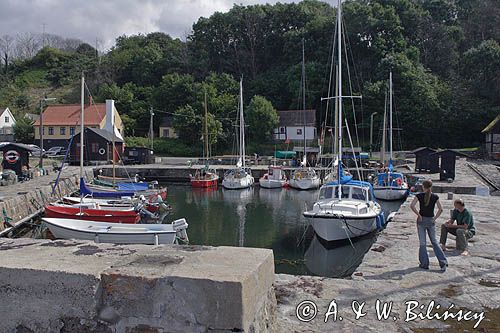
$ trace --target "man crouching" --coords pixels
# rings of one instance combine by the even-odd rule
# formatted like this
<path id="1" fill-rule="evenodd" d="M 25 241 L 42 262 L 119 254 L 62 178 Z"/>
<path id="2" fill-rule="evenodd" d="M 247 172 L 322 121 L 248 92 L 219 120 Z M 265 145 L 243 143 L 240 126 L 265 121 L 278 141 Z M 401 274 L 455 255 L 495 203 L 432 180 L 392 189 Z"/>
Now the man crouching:
<path id="1" fill-rule="evenodd" d="M 467 247 L 468 245 L 468 240 L 472 238 L 475 234 L 475 229 L 472 214 L 465 207 L 465 202 L 461 199 L 456 199 L 454 202 L 454 209 L 449 220 L 441 226 L 441 232 L 440 241 L 441 247 L 445 252 L 446 248 L 446 241 L 448 232 L 456 236 L 456 249 L 461 252 L 461 255 L 468 255 Z M 457 224 L 453 224 L 456 220 Z"/>

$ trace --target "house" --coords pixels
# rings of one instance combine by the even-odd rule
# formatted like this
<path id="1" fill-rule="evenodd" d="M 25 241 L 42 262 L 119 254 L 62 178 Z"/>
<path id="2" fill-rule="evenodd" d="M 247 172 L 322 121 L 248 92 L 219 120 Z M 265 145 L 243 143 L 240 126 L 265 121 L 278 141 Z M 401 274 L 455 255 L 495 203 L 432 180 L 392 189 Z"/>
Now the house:
<path id="1" fill-rule="evenodd" d="M 34 122 L 35 134 L 35 144 L 40 145 L 40 122 L 43 121 L 43 131 L 44 149 L 48 149 L 52 147 L 59 146 L 67 147 L 70 137 L 80 132 L 81 104 L 66 104 L 64 105 L 51 105 L 47 107 L 40 118 Z M 114 132 L 117 137 L 123 140 L 124 127 L 120 116 L 114 105 L 114 100 L 106 100 L 106 103 L 92 104 L 86 104 L 84 107 L 84 125 L 89 128 L 96 129 L 105 129 L 110 132 Z"/>
<path id="2" fill-rule="evenodd" d="M 489 123 L 482 131 L 485 135 L 485 152 L 488 157 L 493 159 L 500 160 L 500 115 L 499 115 Z"/>
<path id="3" fill-rule="evenodd" d="M 113 156 L 116 163 L 120 160 L 123 153 L 123 139 L 112 133 L 112 132 L 105 129 L 86 127 L 84 131 L 84 164 L 106 164 L 113 160 Z M 80 164 L 80 133 L 77 133 L 74 137 L 70 149 L 70 164 Z M 115 146 L 115 151 L 113 155 L 113 142 Z"/>
<path id="4" fill-rule="evenodd" d="M 439 173 L 439 156 L 434 154 L 436 150 L 431 148 L 425 147 L 420 147 L 420 148 L 413 150 L 411 153 L 415 154 L 416 159 L 415 162 L 415 171 L 434 173 Z"/>
<path id="5" fill-rule="evenodd" d="M 285 110 L 277 111 L 279 118 L 279 125 L 274 131 L 274 136 L 275 140 L 280 140 L 284 141 L 288 140 L 297 141 L 304 140 L 304 128 L 305 130 L 305 136 L 306 140 L 312 140 L 317 138 L 316 117 L 316 110 L 311 109 L 309 110 Z"/>
<path id="6" fill-rule="evenodd" d="M 178 135 L 173 127 L 173 116 L 171 115 L 167 115 L 169 116 L 164 116 L 161 120 L 159 128 L 159 137 L 162 138 L 162 137 L 169 138 L 178 138 Z"/>
<path id="7" fill-rule="evenodd" d="M 124 164 L 153 164 L 155 161 L 154 151 L 152 149 L 145 147 L 126 147 L 123 156 L 123 160 Z"/>
<path id="8" fill-rule="evenodd" d="M 12 113 L 7 106 L 4 108 L 0 107 L 0 142 L 3 142 L 14 141 L 14 134 L 13 125 L 14 127 L 16 121 Z"/>

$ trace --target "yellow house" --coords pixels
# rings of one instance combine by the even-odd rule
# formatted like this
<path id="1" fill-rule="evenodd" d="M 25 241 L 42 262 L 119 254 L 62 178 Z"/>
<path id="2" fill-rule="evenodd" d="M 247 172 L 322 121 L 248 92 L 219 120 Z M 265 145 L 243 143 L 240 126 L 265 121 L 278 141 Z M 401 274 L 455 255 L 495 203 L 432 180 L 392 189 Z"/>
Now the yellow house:
<path id="1" fill-rule="evenodd" d="M 178 138 L 178 135 L 172 125 L 173 123 L 173 117 L 171 116 L 166 116 L 162 118 L 159 128 L 159 137 L 162 138 L 162 137 L 169 138 Z"/>
<path id="2" fill-rule="evenodd" d="M 75 134 L 80 132 L 81 108 L 81 104 L 68 104 L 64 105 L 49 105 L 42 114 L 43 128 L 44 150 L 56 146 L 67 146 L 69 139 Z M 114 100 L 106 100 L 106 103 L 85 105 L 84 110 L 84 126 L 90 128 L 107 130 L 116 134 L 119 138 L 123 139 L 123 133 L 124 129 L 122 120 L 114 105 Z M 40 118 L 34 123 L 35 135 L 35 144 L 40 145 Z"/>

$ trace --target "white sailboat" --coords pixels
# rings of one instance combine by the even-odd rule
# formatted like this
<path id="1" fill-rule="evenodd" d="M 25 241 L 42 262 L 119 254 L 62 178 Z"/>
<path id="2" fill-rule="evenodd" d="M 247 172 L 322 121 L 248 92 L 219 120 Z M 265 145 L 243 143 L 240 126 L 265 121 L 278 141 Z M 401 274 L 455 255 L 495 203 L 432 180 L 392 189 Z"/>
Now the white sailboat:
<path id="1" fill-rule="evenodd" d="M 305 116 L 304 117 L 304 127 L 303 129 L 304 143 L 303 160 L 299 168 L 293 171 L 291 176 L 289 182 L 290 187 L 302 190 L 317 189 L 321 185 L 321 181 L 315 170 L 311 167 L 307 167 L 306 137 L 305 122 Z M 305 64 L 304 45 L 303 41 L 302 50 L 302 86 L 303 100 L 302 98 L 303 106 L 304 116 L 306 111 L 305 98 Z"/>
<path id="2" fill-rule="evenodd" d="M 387 171 L 378 174 L 374 186 L 374 194 L 377 199 L 386 200 L 402 200 L 408 195 L 409 187 L 403 174 L 397 172 L 393 172 L 393 166 L 392 162 L 393 156 L 393 137 L 392 133 L 393 127 L 393 95 L 392 72 L 390 72 L 389 79 L 389 157 L 389 165 Z M 384 132 L 383 136 L 385 139 L 385 133 L 386 129 L 384 127 Z M 385 123 L 385 111 L 384 113 L 384 125 Z M 385 150 L 385 145 L 383 145 L 383 150 Z"/>
<path id="3" fill-rule="evenodd" d="M 341 125 L 343 120 L 342 109 L 342 98 L 347 96 L 342 96 L 342 56 L 342 15 L 341 0 L 338 0 L 337 12 L 338 50 L 338 97 L 338 120 L 339 128 L 338 132 L 337 155 L 338 162 L 337 173 L 337 180 L 327 183 L 321 187 L 318 200 L 314 204 L 312 209 L 303 213 L 305 217 L 310 218 L 314 230 L 318 236 L 327 241 L 333 241 L 353 238 L 367 234 L 376 230 L 378 226 L 382 224 L 383 218 L 381 206 L 375 202 L 371 183 L 353 180 L 351 176 L 344 175 L 342 164 L 342 134 Z"/>
<path id="4" fill-rule="evenodd" d="M 240 90 L 239 113 L 239 159 L 236 165 L 236 168 L 230 170 L 225 173 L 222 183 L 222 186 L 227 189 L 241 189 L 251 187 L 254 183 L 254 179 L 251 173 L 250 168 L 247 168 L 245 163 L 245 135 L 243 107 L 243 96 L 242 79 L 240 79 Z"/>

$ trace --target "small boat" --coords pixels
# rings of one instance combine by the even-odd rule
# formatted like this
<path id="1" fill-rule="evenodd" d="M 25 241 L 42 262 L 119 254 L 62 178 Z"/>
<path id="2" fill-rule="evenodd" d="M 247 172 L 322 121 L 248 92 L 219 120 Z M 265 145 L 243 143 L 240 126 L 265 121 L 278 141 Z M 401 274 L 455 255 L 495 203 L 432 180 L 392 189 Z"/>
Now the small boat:
<path id="1" fill-rule="evenodd" d="M 140 215 L 134 210 L 123 211 L 121 210 L 112 210 L 96 209 L 80 207 L 45 205 L 45 217 L 49 218 L 70 219 L 76 219 L 81 220 L 114 223 L 136 224 L 136 223 L 140 222 Z"/>
<path id="2" fill-rule="evenodd" d="M 269 166 L 268 172 L 263 175 L 259 180 L 259 185 L 264 188 L 279 188 L 283 187 L 287 185 L 287 179 L 283 169 L 279 166 Z"/>
<path id="3" fill-rule="evenodd" d="M 166 188 L 158 189 L 140 189 L 129 187 L 129 190 L 119 190 L 112 188 L 104 186 L 99 186 L 86 184 L 82 177 L 80 180 L 80 195 L 85 196 L 89 196 L 95 198 L 115 198 L 132 197 L 142 195 L 149 198 L 150 200 L 155 198 L 158 194 L 164 201 L 166 198 L 167 192 Z M 135 183 L 131 184 L 135 186 Z"/>
<path id="4" fill-rule="evenodd" d="M 170 224 L 123 224 L 76 220 L 72 219 L 48 218 L 42 218 L 43 223 L 47 226 L 55 238 L 64 239 L 90 240 L 99 243 L 130 244 L 149 244 L 153 245 L 164 244 L 174 244 L 178 238 L 187 241 L 187 235 L 186 231 L 188 224 L 184 218 L 175 221 Z"/>
<path id="5" fill-rule="evenodd" d="M 250 169 L 246 167 L 245 158 L 245 129 L 243 107 L 243 92 L 242 79 L 240 79 L 240 90 L 239 113 L 239 158 L 235 168 L 230 170 L 226 172 L 222 181 L 222 186 L 227 189 L 242 189 L 250 187 L 254 184 L 254 178 L 251 173 Z"/>
<path id="6" fill-rule="evenodd" d="M 218 185 L 219 177 L 216 172 L 215 170 L 211 170 L 206 168 L 202 168 L 202 169 L 196 171 L 194 176 L 190 175 L 190 179 L 192 187 L 195 188 L 202 188 L 217 187 Z"/>
<path id="7" fill-rule="evenodd" d="M 321 181 L 319 177 L 313 168 L 302 166 L 300 169 L 294 170 L 289 181 L 290 188 L 291 187 L 302 190 L 316 189 L 320 187 Z"/>

